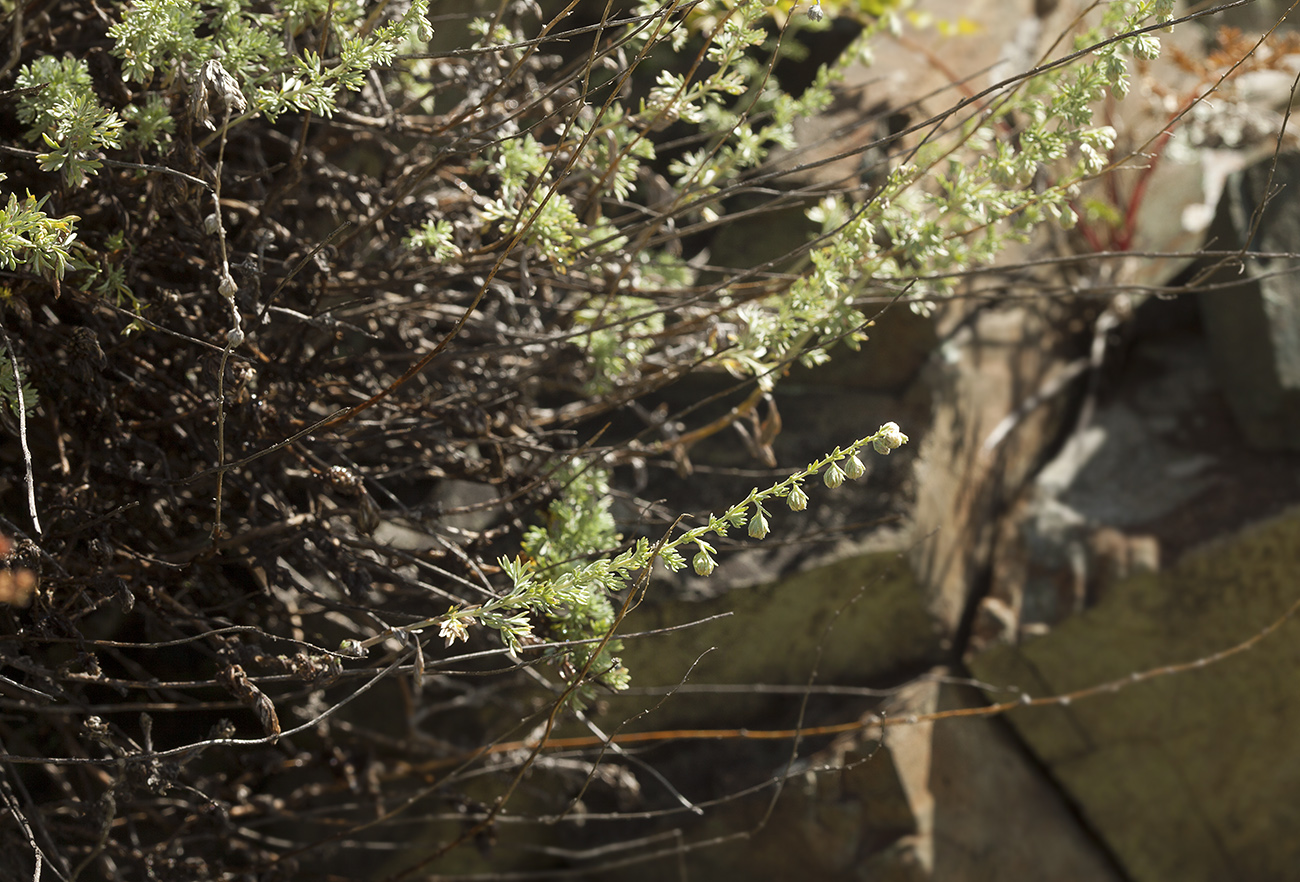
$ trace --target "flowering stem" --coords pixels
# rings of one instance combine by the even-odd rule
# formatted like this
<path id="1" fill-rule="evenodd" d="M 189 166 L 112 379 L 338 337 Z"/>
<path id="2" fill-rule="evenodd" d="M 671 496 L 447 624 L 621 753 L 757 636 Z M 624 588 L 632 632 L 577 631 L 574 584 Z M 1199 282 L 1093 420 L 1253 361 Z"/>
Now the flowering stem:
<path id="1" fill-rule="evenodd" d="M 343 654 L 362 658 L 368 649 L 390 637 L 414 633 L 437 625 L 449 644 L 458 639 L 467 639 L 467 626 L 478 622 L 501 631 L 508 644 L 516 648 L 520 638 L 532 632 L 523 612 L 507 618 L 499 611 L 547 609 L 561 579 L 566 581 L 565 588 L 620 591 L 636 572 L 644 574 L 657 558 L 666 561 L 672 570 L 685 566 L 685 558 L 675 550 L 693 543 L 699 548 L 693 559 L 693 569 L 700 576 L 710 575 L 716 567 L 715 548 L 704 538 L 711 533 L 722 537 L 733 527 L 747 526 L 750 538 L 761 539 L 768 535 L 767 511 L 762 504 L 771 498 L 787 498 L 793 511 L 802 511 L 808 502 L 801 486 L 806 479 L 823 471 L 827 486 L 838 487 L 846 478 L 856 480 L 866 473 L 857 453 L 869 446 L 884 456 L 909 441 L 894 422 L 887 422 L 873 434 L 829 453 L 766 489 L 754 489 L 719 517 L 711 515 L 707 524 L 688 530 L 670 541 L 666 536 L 653 546 L 644 540 L 613 559 L 595 561 L 554 579 L 536 579 L 534 570 L 517 560 L 502 559 L 502 566 L 515 581 L 511 591 L 482 605 L 453 608 L 445 614 L 403 626 L 394 627 L 364 640 L 345 640 L 339 650 Z"/>

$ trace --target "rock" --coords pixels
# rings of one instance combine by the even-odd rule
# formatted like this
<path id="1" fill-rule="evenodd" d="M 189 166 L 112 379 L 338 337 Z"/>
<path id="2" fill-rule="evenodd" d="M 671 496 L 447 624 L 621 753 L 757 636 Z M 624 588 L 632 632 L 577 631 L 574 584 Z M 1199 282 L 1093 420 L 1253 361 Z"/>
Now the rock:
<path id="1" fill-rule="evenodd" d="M 1124 354 L 1111 353 L 1127 365 L 1099 388 L 1094 386 L 1084 411 L 1092 416 L 1065 440 L 1057 454 L 1035 475 L 999 522 L 989 590 L 976 615 L 969 650 L 977 652 L 992 643 L 1040 633 L 1099 602 L 1115 583 L 1134 573 L 1159 570 L 1163 539 L 1174 530 L 1166 525 L 1217 486 L 1226 458 L 1216 446 L 1197 436 L 1219 397 L 1208 368 L 1205 344 L 1193 327 L 1180 326 L 1133 339 Z M 1142 306 L 1133 323 L 1161 324 L 1152 314 L 1182 312 L 1166 302 L 1153 300 Z"/>
<path id="2" fill-rule="evenodd" d="M 1221 286 L 1198 294 L 1218 376 L 1243 436 L 1243 440 L 1262 449 L 1300 450 L 1300 292 L 1296 292 L 1291 275 L 1299 264 L 1295 259 L 1253 258 L 1239 266 L 1230 261 L 1211 274 L 1204 284 Z M 1300 154 L 1281 154 L 1274 168 L 1271 157 L 1228 177 L 1207 241 L 1216 250 L 1294 253 L 1300 245 L 1300 202 L 1285 196 L 1277 197 L 1278 189 L 1289 193 L 1300 185 Z"/>
<path id="3" fill-rule="evenodd" d="M 915 543 L 910 556 L 930 610 L 947 635 L 955 635 L 990 560 L 997 518 L 1041 463 L 1043 449 L 1058 433 L 1070 399 L 1061 394 L 1042 397 L 1040 406 L 1028 408 L 993 447 L 986 444 L 1008 417 L 1042 389 L 1056 384 L 1069 360 L 1065 316 L 1050 309 L 1019 305 L 964 313 L 955 305 L 943 322 L 943 347 L 937 351 L 924 376 L 933 405 L 930 424 L 919 442 L 915 473 L 916 495 L 913 516 Z"/>
<path id="4" fill-rule="evenodd" d="M 1023 750 L 996 719 L 965 718 L 889 728 L 885 740 L 918 820 L 919 853 L 928 858 L 926 879 L 998 882 L 1011 879 L 1072 880 L 1076 882 L 1117 882 L 1122 879 L 1083 829 L 1055 787 L 1024 757 Z M 970 688 L 931 680 L 913 684 L 893 716 L 982 706 L 978 692 Z"/>
<path id="5" fill-rule="evenodd" d="M 879 726 L 862 729 L 799 761 L 769 815 L 770 789 L 708 811 L 693 834 L 701 841 L 718 840 L 715 847 L 691 851 L 685 859 L 692 878 L 817 879 L 826 882 L 998 882 L 1010 879 L 1070 880 L 1074 882 L 1121 882 L 1117 875 L 1050 782 L 1043 778 L 999 721 L 969 718 L 958 721 L 889 725 L 883 738 Z M 931 678 L 912 683 L 887 701 L 887 718 L 900 721 L 910 714 L 982 705 L 976 690 Z M 667 864 L 619 869 L 619 879 L 663 879 Z"/>
<path id="6" fill-rule="evenodd" d="M 1008 718 L 1135 881 L 1162 882 L 1230 879 L 1245 882 L 1291 878 L 1300 862 L 1300 842 L 1294 836 L 1300 769 L 1294 734 L 1300 724 L 1300 706 L 1292 699 L 1300 685 L 1300 630 L 1292 620 L 1248 651 L 1216 663 L 1197 663 L 1261 633 L 1298 599 L 1294 574 L 1300 570 L 1300 510 L 1194 552 L 1163 573 L 1140 573 L 1114 584 L 1093 607 L 1038 639 L 990 650 L 969 662 L 979 679 L 1038 698 L 1119 680 L 1114 690 L 1064 705 L 1013 711 Z M 1191 662 L 1196 668 L 1138 683 L 1128 681 L 1137 672 Z M 989 695 L 1004 701 L 1005 691 Z"/>
<path id="7" fill-rule="evenodd" d="M 676 687 L 689 674 L 688 686 L 680 696 L 659 706 L 644 722 L 648 727 L 758 725 L 773 699 L 758 688 L 737 694 L 711 695 L 706 702 L 689 695 L 691 686 L 705 684 L 754 684 L 803 685 L 815 670 L 818 683 L 867 685 L 900 671 L 914 671 L 932 664 L 939 656 L 938 637 L 904 559 L 898 550 L 854 555 L 771 583 L 732 588 L 722 595 L 701 600 L 677 598 L 642 604 L 634 615 L 638 631 L 649 631 L 724 616 L 697 626 L 628 641 L 623 656 L 638 687 Z M 610 708 L 633 713 L 646 704 L 635 688 L 629 698 L 609 698 Z"/>

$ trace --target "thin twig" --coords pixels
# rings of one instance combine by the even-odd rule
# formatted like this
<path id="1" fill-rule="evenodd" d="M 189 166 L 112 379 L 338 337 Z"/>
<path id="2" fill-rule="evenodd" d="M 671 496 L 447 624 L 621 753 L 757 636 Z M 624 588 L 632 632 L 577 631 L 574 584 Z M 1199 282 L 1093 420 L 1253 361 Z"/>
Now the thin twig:
<path id="1" fill-rule="evenodd" d="M 14 380 L 20 443 L 24 458 L 29 512 L 35 532 L 40 535 L 42 531 L 37 510 L 35 492 L 32 458 L 28 443 L 27 432 L 27 409 L 23 392 L 24 378 L 7 331 L 0 321 L 0 338 L 8 355 Z"/>
<path id="2" fill-rule="evenodd" d="M 7 781 L 0 779 L 0 794 L 6 806 L 21 826 L 33 851 L 34 861 L 34 866 L 32 878 L 33 882 L 40 882 L 43 868 L 43 853 L 23 812 Z"/>

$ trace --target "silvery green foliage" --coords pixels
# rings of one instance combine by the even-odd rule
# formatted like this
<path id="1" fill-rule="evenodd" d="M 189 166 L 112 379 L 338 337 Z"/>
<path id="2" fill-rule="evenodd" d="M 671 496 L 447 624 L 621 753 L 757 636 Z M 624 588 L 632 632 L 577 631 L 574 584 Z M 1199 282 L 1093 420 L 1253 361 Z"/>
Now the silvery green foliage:
<path id="1" fill-rule="evenodd" d="M 598 199 L 634 200 L 667 125 L 687 124 L 695 144 L 670 160 L 663 203 L 651 206 L 676 224 L 715 224 L 726 214 L 720 197 L 758 171 L 774 148 L 794 149 L 794 120 L 824 110 L 847 66 L 870 57 L 871 42 L 898 20 L 884 14 L 844 53 L 823 63 L 815 82 L 797 98 L 783 91 L 764 59 L 785 50 L 769 36 L 763 3 L 705 0 L 681 8 L 643 1 L 634 11 L 645 18 L 627 26 L 619 48 L 630 69 L 610 71 L 605 85 L 618 84 L 653 51 L 700 52 L 709 67 L 659 71 L 647 95 L 631 106 L 618 96 L 584 104 L 556 142 L 524 132 L 502 138 L 481 160 L 497 185 L 475 208 L 469 224 L 495 230 L 564 271 L 578 263 L 616 275 L 620 289 L 577 316 L 590 336 L 579 341 L 594 354 L 590 391 L 604 392 L 640 379 L 645 365 L 663 366 L 650 343 L 663 328 L 634 292 L 640 287 L 682 288 L 697 281 L 694 269 L 665 251 L 656 233 L 585 211 Z M 1023 80 L 936 127 L 919 150 L 866 199 L 831 195 L 807 212 L 822 227 L 797 281 L 764 297 L 723 287 L 694 311 L 710 318 L 711 332 L 697 338 L 698 358 L 770 386 L 774 372 L 795 359 L 816 365 L 839 339 L 855 346 L 863 338 L 862 299 L 900 291 L 909 279 L 925 279 L 908 293 L 918 311 L 950 292 L 955 274 L 987 262 L 1045 220 L 1067 226 L 1075 220 L 1068 203 L 1078 182 L 1103 170 L 1114 132 L 1092 124 L 1093 106 L 1108 92 L 1121 98 L 1128 89 L 1127 58 L 1154 58 L 1160 46 L 1151 33 L 1105 41 L 1171 15 L 1171 2 L 1108 3 L 1098 29 L 1078 37 L 1077 45 L 1100 47 L 1080 62 Z M 287 2 L 139 0 L 123 7 L 109 33 L 126 77 L 143 88 L 140 100 L 121 116 L 99 105 L 82 60 L 43 58 L 24 68 L 17 85 L 46 87 L 20 98 L 18 114 L 43 152 L 39 162 L 75 188 L 101 167 L 96 155 L 128 142 L 146 147 L 166 140 L 184 110 L 185 84 L 195 84 L 205 66 L 218 60 L 240 95 L 233 123 L 261 114 L 271 119 L 289 111 L 331 115 L 342 92 L 357 89 L 377 67 L 397 64 L 399 81 L 427 63 L 397 57 L 430 39 L 426 0 L 408 3 L 390 20 L 375 24 L 361 0 Z M 497 52 L 506 64 L 521 59 L 529 35 L 477 21 L 478 49 Z M 429 247 L 440 261 L 455 261 L 458 248 L 447 227 L 420 228 L 406 238 L 411 247 Z M 329 59 L 292 38 L 304 24 L 327 15 L 338 49 Z M 1029 122 L 1016 139 L 997 138 L 992 124 L 1013 113 Z M 1049 172 L 1050 187 L 1032 186 L 1042 171 Z M 584 181 L 585 195 L 574 193 L 573 181 Z"/>
<path id="2" fill-rule="evenodd" d="M 219 59 L 249 103 L 246 115 L 263 114 L 272 119 L 290 109 L 328 115 L 334 112 L 339 91 L 358 91 L 370 71 L 389 62 L 412 40 L 427 42 L 433 35 L 427 21 L 427 0 L 411 1 L 400 16 L 371 29 L 368 4 L 355 0 L 340 0 L 330 3 L 315 0 L 262 4 L 239 0 L 194 3 L 189 0 L 139 0 L 129 6 L 109 32 L 128 79 L 145 86 L 155 82 L 164 89 L 178 76 L 190 81 L 206 62 Z M 323 59 L 313 48 L 296 46 L 292 36 L 308 21 L 318 20 L 327 14 L 340 43 L 337 57 Z"/>
<path id="3" fill-rule="evenodd" d="M 883 425 L 876 433 L 832 452 L 769 487 L 755 490 L 719 515 L 710 515 L 705 524 L 653 543 L 643 537 L 614 557 L 605 552 L 622 541 L 610 512 L 608 473 L 591 465 L 577 465 L 559 476 L 564 491 L 551 505 L 542 525 L 529 530 L 523 542 L 526 557 L 504 558 L 498 562 L 512 584 L 503 596 L 476 607 L 454 608 L 445 616 L 416 626 L 425 628 L 437 622 L 448 643 L 467 637 L 467 626 L 477 623 L 497 630 L 514 650 L 533 635 L 530 616 L 545 616 L 552 636 L 561 641 L 609 637 L 620 618 L 611 597 L 621 603 L 634 586 L 641 583 L 657 561 L 674 573 L 687 567 L 686 554 L 694 551 L 690 566 L 697 575 L 707 577 L 715 571 L 717 550 L 708 537 L 725 537 L 733 529 L 744 528 L 751 539 L 763 540 L 770 532 L 766 503 L 783 498 L 792 510 L 803 511 L 809 501 L 802 485 L 820 472 L 829 487 L 838 487 L 847 476 L 855 480 L 866 473 L 857 453 L 869 446 L 884 454 L 906 443 L 908 439 L 893 422 Z M 583 677 L 575 694 L 579 702 L 592 697 L 588 679 L 614 689 L 626 688 L 631 676 L 616 654 L 622 648 L 617 640 L 572 646 L 562 671 L 569 677 Z"/>
<path id="4" fill-rule="evenodd" d="M 359 2 L 291 2 L 267 6 L 242 0 L 197 3 L 186 0 L 138 0 L 122 9 L 120 21 L 108 30 L 127 79 L 146 88 L 140 105 L 134 105 L 126 121 L 101 106 L 93 92 L 84 60 L 41 57 L 21 71 L 17 83 L 21 89 L 44 84 L 44 88 L 20 98 L 19 116 L 32 140 L 45 139 L 54 148 L 50 157 L 83 155 L 91 150 L 117 147 L 124 127 L 126 137 L 149 146 L 175 127 L 163 118 L 182 114 L 184 91 L 170 88 L 177 80 L 197 84 L 211 62 L 217 62 L 241 97 L 250 103 L 238 107 L 244 118 L 262 114 L 272 119 L 289 109 L 332 115 L 340 91 L 356 91 L 374 68 L 390 63 L 398 52 L 414 40 L 427 41 L 433 35 L 427 23 L 427 0 L 412 1 L 399 18 L 369 29 L 366 5 Z M 328 13 L 340 47 L 336 58 L 322 59 L 313 49 L 296 47 L 290 36 L 309 18 L 318 18 Z M 76 187 L 84 184 L 85 174 L 99 167 L 91 163 L 68 180 Z"/>
<path id="5" fill-rule="evenodd" d="M 403 241 L 404 246 L 412 249 L 423 248 L 432 254 L 437 261 L 446 262 L 462 257 L 459 247 L 455 244 L 453 224 L 448 220 L 429 221 L 425 222 L 422 226 L 411 231 Z"/>
<path id="6" fill-rule="evenodd" d="M 101 163 L 90 155 L 92 151 L 120 147 L 123 121 L 114 113 L 102 107 L 92 91 L 89 72 L 84 61 L 70 58 L 56 59 L 46 55 L 23 67 L 16 80 L 17 88 L 35 90 L 19 98 L 18 117 L 27 128 L 27 138 L 51 149 L 37 158 L 43 171 L 61 171 L 65 184 L 75 188 L 83 186 L 87 177 L 101 168 Z"/>
<path id="7" fill-rule="evenodd" d="M 935 127 L 909 161 L 891 170 L 883 184 L 863 203 L 832 195 L 807 213 L 821 228 L 820 244 L 809 256 L 810 269 L 766 309 L 749 308 L 743 315 L 740 352 L 729 357 L 753 371 L 769 371 L 794 357 L 812 365 L 826 359 L 825 348 L 839 338 L 854 343 L 866 321 L 856 304 L 866 295 L 893 296 L 917 280 L 910 292 L 913 310 L 924 312 L 953 289 L 961 272 L 992 262 L 1007 244 L 1025 240 L 1032 229 L 1047 220 L 1068 228 L 1077 220 L 1069 204 L 1081 182 L 1103 171 L 1116 134 L 1111 127 L 1092 125 L 1094 107 L 1108 92 L 1122 98 L 1128 87 L 1126 55 L 1153 58 L 1160 46 L 1151 34 L 1135 35 L 1106 44 L 1113 37 L 1171 17 L 1172 2 L 1109 3 L 1100 27 L 1078 38 L 1077 47 L 1101 46 L 1078 63 L 1013 82 L 961 116 L 949 117 Z M 1009 114 L 1028 121 L 1016 139 L 998 138 L 992 125 Z M 1050 184 L 1036 185 L 1042 175 Z"/>
<path id="8" fill-rule="evenodd" d="M 943 119 L 912 154 L 865 197 L 828 196 L 807 213 L 821 227 L 798 278 L 764 298 L 723 286 L 695 305 L 676 308 L 710 330 L 699 337 L 697 358 L 769 387 L 792 360 L 817 365 L 839 339 L 856 346 L 867 323 L 861 302 L 917 285 L 912 308 L 922 311 L 951 291 L 958 273 L 993 261 L 1007 244 L 1024 240 L 1044 220 L 1068 227 L 1076 220 L 1069 204 L 1081 182 L 1103 171 L 1116 133 L 1092 122 L 1094 106 L 1108 93 L 1121 98 L 1128 88 L 1127 57 L 1153 58 L 1159 45 L 1149 34 L 1107 41 L 1150 23 L 1169 20 L 1170 2 L 1109 3 L 1098 29 L 1080 37 L 1080 47 L 1099 46 L 1077 63 L 1008 83 L 998 92 Z M 655 158 L 655 133 L 670 125 L 693 127 L 698 144 L 668 162 L 666 208 L 677 222 L 713 224 L 725 215 L 720 197 L 760 167 L 774 147 L 794 148 L 794 120 L 829 104 L 832 85 L 852 62 L 869 57 L 870 42 L 892 22 L 884 18 L 838 58 L 829 60 L 799 100 L 783 92 L 752 52 L 768 43 L 760 3 L 705 3 L 692 11 L 717 14 L 705 36 L 709 73 L 660 71 L 646 97 L 632 108 L 615 99 L 583 108 L 558 148 L 527 132 L 494 148 L 482 162 L 500 186 L 480 211 L 481 224 L 534 248 L 559 271 L 593 264 L 627 282 L 620 292 L 577 313 L 578 340 L 595 363 L 589 394 L 635 386 L 650 365 L 666 366 L 654 344 L 663 326 L 652 301 L 635 295 L 650 271 L 661 286 L 675 274 L 680 288 L 697 281 L 689 266 L 654 247 L 632 227 L 621 230 L 603 218 L 585 220 L 577 198 L 564 189 L 574 169 L 587 169 L 619 201 L 626 198 L 645 161 Z M 644 539 L 617 556 L 595 556 L 578 544 L 532 538 L 529 558 L 500 561 L 514 587 L 488 608 L 526 609 L 551 617 L 560 609 L 600 636 L 614 623 L 613 608 L 600 598 L 626 591 L 656 559 L 674 571 L 689 566 L 701 577 L 715 572 L 717 549 L 708 539 L 742 526 L 754 540 L 770 533 L 765 500 L 779 496 L 796 512 L 808 505 L 802 481 L 817 473 L 832 490 L 866 473 L 857 452 L 868 445 L 884 456 L 908 441 L 895 423 L 888 423 L 871 436 L 742 501 L 706 524 L 654 545 Z M 651 22 L 628 29 L 628 54 L 662 44 L 686 52 L 690 29 L 682 22 L 655 16 L 659 5 L 644 2 L 637 10 Z M 580 650 L 573 670 L 617 687 L 627 682 L 627 673 L 606 646 Z M 600 508 L 601 491 L 589 481 L 571 480 L 568 492 L 584 506 Z M 994 124 L 1011 113 L 1028 121 L 1016 139 L 997 138 Z M 458 624 L 489 619 L 472 609 L 449 613 Z M 490 33 L 483 23 L 484 40 L 521 41 L 525 34 Z M 559 556 L 541 564 L 537 547 Z M 550 527 L 565 521 L 551 512 Z"/>
<path id="9" fill-rule="evenodd" d="M 1093 108 L 1108 94 L 1121 99 L 1128 89 L 1128 58 L 1154 58 L 1160 47 L 1154 35 L 1130 33 L 1144 25 L 1167 21 L 1173 12 L 1171 2 L 1108 3 L 1096 29 L 1077 37 L 1078 48 L 1098 47 L 1072 63 L 1018 81 L 939 120 L 907 159 L 893 167 L 870 193 L 827 196 L 806 213 L 820 228 L 792 283 L 771 284 L 767 296 L 755 296 L 756 285 L 722 286 L 680 311 L 709 329 L 696 338 L 696 359 L 769 387 L 790 362 L 821 364 L 836 341 L 855 347 L 865 338 L 863 303 L 906 292 L 912 308 L 921 313 L 952 292 L 961 273 L 990 262 L 1045 221 L 1069 228 L 1077 220 L 1070 204 L 1082 182 L 1106 170 L 1116 132 L 1093 124 Z M 797 99 L 782 91 L 762 58 L 781 51 L 762 25 L 766 7 L 756 2 L 706 2 L 666 18 L 661 4 L 643 3 L 635 10 L 648 19 L 628 28 L 623 51 L 635 65 L 641 54 L 663 45 L 691 58 L 702 38 L 709 72 L 659 70 L 646 96 L 630 107 L 616 98 L 583 107 L 557 146 L 526 132 L 491 149 L 481 163 L 499 184 L 479 210 L 477 223 L 531 246 L 558 270 L 601 268 L 621 281 L 618 291 L 576 313 L 579 341 L 593 365 L 588 391 L 600 395 L 637 382 L 670 362 L 657 348 L 662 313 L 636 291 L 686 289 L 699 279 L 693 268 L 655 244 L 636 221 L 621 227 L 602 216 L 591 220 L 581 208 L 595 198 L 588 189 L 580 200 L 566 182 L 596 179 L 607 198 L 626 201 L 658 149 L 659 133 L 671 124 L 692 145 L 667 162 L 666 191 L 653 207 L 678 225 L 712 226 L 725 220 L 724 195 L 762 173 L 773 148 L 795 149 L 793 122 L 830 104 L 833 85 L 851 64 L 870 59 L 871 42 L 898 23 L 894 15 L 883 15 L 837 58 L 827 59 L 814 83 Z M 482 45 L 520 43 L 529 35 L 502 31 L 489 35 L 481 22 Z M 1025 122 L 1015 138 L 999 137 L 995 127 L 1009 116 Z M 708 23 L 692 37 L 691 21 Z"/>
<path id="10" fill-rule="evenodd" d="M 11 193 L 0 213 L 0 265 L 9 270 L 25 267 L 44 277 L 60 280 L 74 263 L 74 258 L 70 250 L 76 239 L 75 222 L 79 219 L 74 216 L 55 218 L 42 211 L 48 197 L 37 198 L 29 194 L 21 201 Z"/>
<path id="11" fill-rule="evenodd" d="M 43 171 L 60 171 L 64 185 L 79 189 L 103 167 L 99 156 L 126 143 L 146 149 L 165 143 L 186 111 L 187 83 L 197 85 L 203 71 L 215 62 L 225 71 L 241 101 L 222 106 L 238 107 L 235 123 L 259 114 L 272 118 L 292 110 L 332 115 L 340 91 L 356 91 L 375 68 L 392 62 L 399 50 L 432 37 L 427 20 L 427 0 L 411 0 L 400 15 L 373 28 L 367 4 L 354 0 L 298 0 L 277 4 L 260 4 L 245 0 L 194 2 L 190 0 L 138 0 L 118 10 L 121 19 L 108 30 L 127 78 L 142 87 L 139 102 L 129 105 L 121 115 L 104 107 L 94 92 L 85 60 L 43 56 L 20 69 L 15 84 L 21 90 L 16 107 L 27 138 L 41 151 L 37 161 Z M 61 279 L 68 268 L 91 270 L 91 264 L 68 251 L 75 238 L 77 217 L 47 218 L 39 210 L 46 198 L 29 196 L 26 203 L 13 202 L 0 219 L 0 260 L 9 266 L 21 265 L 48 278 Z M 340 47 L 337 57 L 323 58 L 310 48 L 296 47 L 293 36 L 307 20 L 318 20 L 328 14 Z"/>

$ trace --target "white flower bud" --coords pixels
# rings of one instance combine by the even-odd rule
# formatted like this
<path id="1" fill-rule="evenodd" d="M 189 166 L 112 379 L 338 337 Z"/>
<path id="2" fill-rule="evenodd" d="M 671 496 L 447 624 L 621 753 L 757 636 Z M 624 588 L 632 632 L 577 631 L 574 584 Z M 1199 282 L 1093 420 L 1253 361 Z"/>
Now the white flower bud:
<path id="1" fill-rule="evenodd" d="M 822 20 L 824 14 L 819 1 L 814 3 L 807 11 L 807 15 L 810 20 L 816 22 Z"/>
<path id="2" fill-rule="evenodd" d="M 865 466 L 855 454 L 850 456 L 844 466 L 844 472 L 848 478 L 855 481 L 861 478 L 865 473 Z"/>
<path id="3" fill-rule="evenodd" d="M 908 442 L 908 437 L 900 431 L 899 426 L 893 422 L 889 422 L 881 426 L 872 442 L 873 448 L 880 454 L 887 455 L 893 450 Z"/>
<path id="4" fill-rule="evenodd" d="M 241 328 L 235 327 L 227 332 L 227 342 L 229 347 L 234 348 L 241 346 L 245 339 L 245 335 Z"/>
<path id="5" fill-rule="evenodd" d="M 220 294 L 228 300 L 233 300 L 238 289 L 236 284 L 232 277 L 227 273 L 223 273 L 218 288 Z"/>
<path id="6" fill-rule="evenodd" d="M 845 474 L 838 464 L 832 463 L 823 474 L 823 481 L 828 488 L 835 489 L 841 486 L 845 478 Z"/>
<path id="7" fill-rule="evenodd" d="M 696 574 L 700 576 L 710 576 L 716 567 L 716 563 L 712 557 L 706 552 L 701 550 L 694 556 L 693 563 L 693 568 Z"/>
<path id="8" fill-rule="evenodd" d="M 792 511 L 804 511 L 808 503 L 808 498 L 800 486 L 796 485 L 792 489 L 787 499 L 787 504 Z"/>

